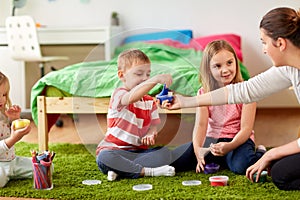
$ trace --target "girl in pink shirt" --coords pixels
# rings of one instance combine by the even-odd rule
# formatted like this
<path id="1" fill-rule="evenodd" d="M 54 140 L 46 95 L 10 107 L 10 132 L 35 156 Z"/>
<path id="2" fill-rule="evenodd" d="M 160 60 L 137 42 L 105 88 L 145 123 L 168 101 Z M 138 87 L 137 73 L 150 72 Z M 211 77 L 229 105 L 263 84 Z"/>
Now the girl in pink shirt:
<path id="1" fill-rule="evenodd" d="M 174 150 L 174 157 L 178 159 L 171 165 L 175 167 L 176 171 L 181 171 L 195 169 L 197 173 L 203 171 L 206 164 L 213 163 L 219 164 L 224 168 L 228 168 L 233 172 L 239 174 L 245 174 L 247 168 L 258 160 L 265 152 L 265 148 L 261 145 L 257 151 L 255 148 L 253 127 L 254 123 L 256 110 L 256 103 L 248 104 L 237 104 L 201 107 L 197 108 L 195 124 L 193 134 L 193 142 L 184 145 Z M 202 85 L 198 92 L 198 96 L 232 83 L 242 82 L 243 80 L 240 70 L 237 57 L 233 49 L 228 42 L 221 40 L 211 42 L 207 45 L 203 53 L 203 57 L 200 67 L 200 74 L 199 78 Z M 217 151 L 207 153 L 208 149 L 202 147 L 211 147 Z"/>

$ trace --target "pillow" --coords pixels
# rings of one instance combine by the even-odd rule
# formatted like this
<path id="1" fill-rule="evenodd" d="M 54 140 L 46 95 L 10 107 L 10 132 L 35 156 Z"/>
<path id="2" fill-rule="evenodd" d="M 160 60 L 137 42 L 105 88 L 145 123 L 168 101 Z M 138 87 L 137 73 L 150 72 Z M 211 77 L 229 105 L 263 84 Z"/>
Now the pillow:
<path id="1" fill-rule="evenodd" d="M 189 44 L 190 41 L 193 36 L 191 30 L 173 30 L 171 31 L 154 32 L 152 33 L 139 34 L 127 37 L 124 40 L 124 44 L 132 42 L 143 41 L 161 40 L 164 39 L 171 39 L 185 44 Z"/>
<path id="2" fill-rule="evenodd" d="M 198 43 L 202 49 L 203 50 L 208 43 L 215 40 L 221 40 L 219 39 L 225 40 L 231 44 L 231 45 L 234 49 L 237 55 L 237 56 L 240 61 L 243 61 L 242 51 L 241 50 L 241 38 L 239 35 L 233 34 L 215 34 L 217 35 L 212 35 L 201 37 L 195 38 L 191 41 Z"/>

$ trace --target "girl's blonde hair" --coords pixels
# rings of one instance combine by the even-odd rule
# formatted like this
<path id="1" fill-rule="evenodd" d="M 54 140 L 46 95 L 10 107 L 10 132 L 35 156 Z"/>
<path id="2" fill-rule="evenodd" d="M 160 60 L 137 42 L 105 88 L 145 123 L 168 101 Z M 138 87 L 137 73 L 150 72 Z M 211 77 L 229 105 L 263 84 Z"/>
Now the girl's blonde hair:
<path id="1" fill-rule="evenodd" d="M 242 82 L 243 80 L 241 73 L 237 56 L 233 48 L 229 43 L 224 40 L 216 40 L 211 42 L 205 47 L 205 48 L 203 52 L 202 58 L 200 66 L 199 80 L 205 92 L 209 92 L 213 90 L 217 89 L 220 87 L 215 79 L 212 74 L 210 68 L 210 62 L 213 56 L 215 55 L 222 50 L 226 50 L 232 53 L 236 62 L 236 74 L 234 78 L 231 83 L 233 83 Z"/>
<path id="2" fill-rule="evenodd" d="M 12 106 L 11 101 L 9 95 L 10 90 L 10 86 L 8 78 L 1 72 L 0 73 L 0 85 L 5 85 L 6 91 L 5 91 L 7 99 L 5 106 L 5 108 L 3 109 L 7 109 Z M 5 111 L 3 110 L 2 110 L 3 113 Z"/>
<path id="3" fill-rule="evenodd" d="M 118 57 L 118 70 L 124 70 L 124 71 L 131 68 L 132 66 L 140 64 L 150 64 L 150 60 L 148 56 L 145 53 L 138 49 L 130 49 L 123 51 Z"/>

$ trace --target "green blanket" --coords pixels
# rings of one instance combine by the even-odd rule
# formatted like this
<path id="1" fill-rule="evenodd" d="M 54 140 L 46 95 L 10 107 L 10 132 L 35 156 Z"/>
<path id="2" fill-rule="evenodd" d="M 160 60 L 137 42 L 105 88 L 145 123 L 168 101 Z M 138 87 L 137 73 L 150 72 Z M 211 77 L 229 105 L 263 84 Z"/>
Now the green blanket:
<path id="1" fill-rule="evenodd" d="M 176 48 L 162 44 L 158 44 L 139 42 L 131 43 L 121 46 L 116 49 L 115 56 L 110 62 L 106 61 L 86 62 L 74 64 L 57 71 L 53 71 L 47 74 L 38 81 L 33 87 L 31 93 L 31 102 L 32 118 L 37 125 L 37 96 L 41 95 L 45 95 L 45 87 L 52 86 L 56 89 L 46 94 L 48 96 L 72 96 L 95 97 L 109 97 L 115 88 L 121 84 L 117 76 L 117 55 L 124 50 L 130 48 L 139 48 L 151 59 L 151 76 L 163 73 L 171 73 L 173 78 L 173 83 L 170 89 L 175 91 L 180 94 L 193 96 L 197 94 L 197 90 L 201 86 L 198 81 L 198 71 L 202 55 L 202 51 L 198 51 L 193 49 L 184 49 Z M 248 71 L 244 65 L 240 63 L 241 70 L 244 79 L 248 79 L 249 75 Z M 161 85 L 158 85 L 149 92 L 150 96 L 157 94 L 161 88 Z"/>

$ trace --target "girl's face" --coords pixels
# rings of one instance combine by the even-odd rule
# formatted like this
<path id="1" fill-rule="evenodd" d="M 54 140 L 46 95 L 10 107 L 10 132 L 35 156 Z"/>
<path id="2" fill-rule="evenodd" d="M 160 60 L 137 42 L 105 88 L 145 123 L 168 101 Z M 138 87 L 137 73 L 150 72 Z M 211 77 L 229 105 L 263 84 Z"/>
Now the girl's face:
<path id="1" fill-rule="evenodd" d="M 150 64 L 138 64 L 131 67 L 131 68 L 126 70 L 125 72 L 121 72 L 121 74 L 119 74 L 119 76 L 123 82 L 124 86 L 128 89 L 130 90 L 141 83 L 149 79 L 150 77 L 151 69 Z"/>
<path id="2" fill-rule="evenodd" d="M 4 110 L 5 108 L 5 106 L 7 102 L 7 89 L 6 84 L 1 84 L 0 87 L 0 110 Z"/>
<path id="3" fill-rule="evenodd" d="M 212 75 L 214 78 L 218 83 L 220 87 L 230 84 L 233 80 L 236 75 L 236 66 L 237 64 L 234 56 L 230 51 L 223 49 L 213 56 L 210 62 L 210 68 Z"/>
<path id="4" fill-rule="evenodd" d="M 261 40 L 263 45 L 263 53 L 269 56 L 274 66 L 279 66 L 283 64 L 279 63 L 283 61 L 283 60 L 280 53 L 279 49 L 280 48 L 275 46 L 276 43 L 273 39 L 266 35 L 263 29 L 260 29 Z"/>

